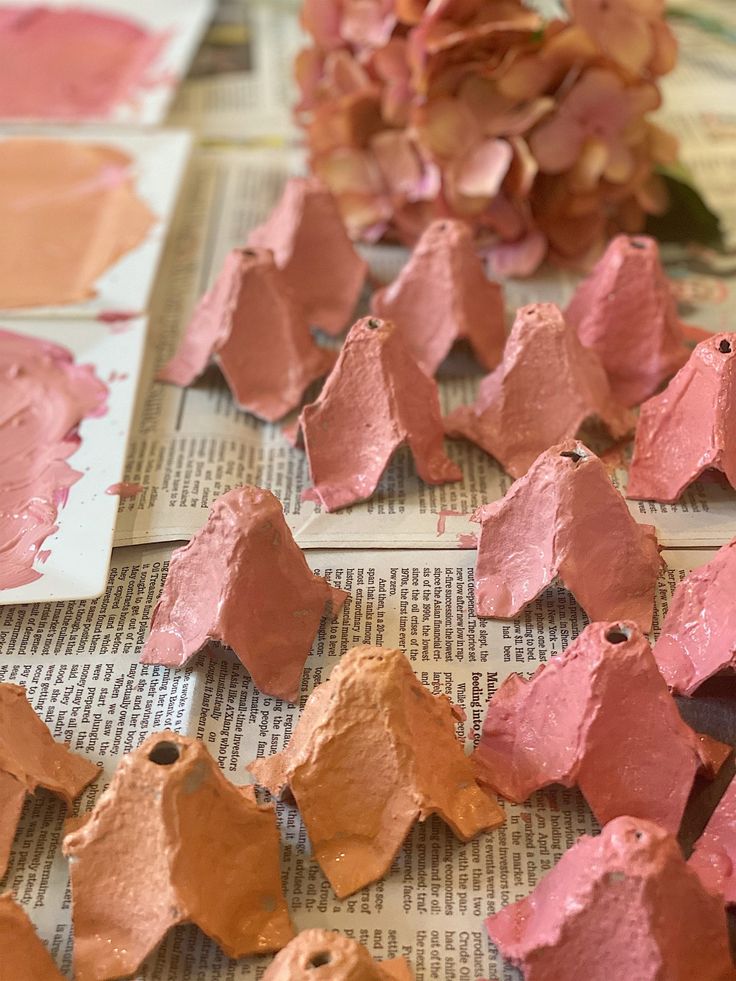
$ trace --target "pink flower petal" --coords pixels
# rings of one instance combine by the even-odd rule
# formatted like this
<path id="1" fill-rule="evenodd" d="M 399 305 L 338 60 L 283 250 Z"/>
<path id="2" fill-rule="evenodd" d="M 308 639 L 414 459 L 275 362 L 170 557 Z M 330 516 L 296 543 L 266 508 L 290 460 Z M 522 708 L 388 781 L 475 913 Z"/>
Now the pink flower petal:
<path id="1" fill-rule="evenodd" d="M 490 139 L 484 141 L 463 158 L 458 167 L 456 181 L 457 191 L 469 197 L 483 197 L 492 198 L 497 195 L 511 164 L 513 153 L 511 146 L 505 139 Z"/>
<path id="2" fill-rule="evenodd" d="M 529 145 L 541 171 L 553 174 L 563 172 L 573 166 L 577 159 L 585 136 L 584 131 L 574 119 L 567 119 L 558 114 L 537 126 L 528 139 Z"/>
<path id="3" fill-rule="evenodd" d="M 439 169 L 432 163 L 425 164 L 419 156 L 416 149 L 405 132 L 394 130 L 388 130 L 376 135 L 370 143 L 376 160 L 391 193 L 408 201 L 429 200 L 434 199 L 439 192 L 440 186 Z"/>
<path id="4" fill-rule="evenodd" d="M 525 237 L 514 242 L 499 242 L 490 249 L 487 262 L 487 270 L 491 278 L 526 277 L 533 275 L 543 262 L 547 252 L 547 242 L 543 234 L 538 230 L 532 230 Z"/>
<path id="5" fill-rule="evenodd" d="M 635 161 L 633 155 L 629 149 L 622 144 L 617 144 L 610 148 L 609 158 L 604 170 L 604 178 L 612 183 L 623 184 L 631 178 L 635 167 Z"/>
<path id="6" fill-rule="evenodd" d="M 678 41 L 669 26 L 663 20 L 654 20 L 650 25 L 653 35 L 654 52 L 649 66 L 652 73 L 658 76 L 666 74 L 673 70 L 677 62 L 678 50 Z"/>
<path id="7" fill-rule="evenodd" d="M 508 192 L 523 199 L 528 197 L 539 169 L 538 164 L 525 139 L 519 136 L 509 138 L 514 154 L 506 183 Z"/>
<path id="8" fill-rule="evenodd" d="M 371 155 L 364 151 L 349 147 L 341 147 L 313 161 L 313 170 L 319 176 L 335 195 L 353 194 L 370 197 L 384 195 L 386 188 L 380 168 Z"/>
<path id="9" fill-rule="evenodd" d="M 586 140 L 570 173 L 568 181 L 568 185 L 574 193 L 585 193 L 595 189 L 609 162 L 610 153 L 608 144 L 600 139 L 592 138 Z"/>
<path id="10" fill-rule="evenodd" d="M 301 94 L 300 102 L 296 108 L 297 112 L 308 110 L 314 106 L 316 101 L 320 83 L 323 75 L 324 60 L 321 52 L 314 48 L 308 48 L 300 50 L 295 60 L 294 70 L 295 78 Z"/>
<path id="11" fill-rule="evenodd" d="M 653 38 L 648 17 L 632 8 L 633 5 L 625 0 L 569 0 L 569 6 L 575 19 L 599 45 L 604 52 L 634 75 L 640 75 L 653 54 L 654 46 Z"/>
<path id="12" fill-rule="evenodd" d="M 420 108 L 417 114 L 417 126 L 422 142 L 433 155 L 439 158 L 450 159 L 468 152 L 477 141 L 480 135 L 475 119 L 466 105 L 457 99 L 439 98 Z"/>
<path id="13" fill-rule="evenodd" d="M 341 13 L 342 0 L 304 0 L 301 12 L 301 23 L 304 29 L 313 36 L 318 46 L 323 49 L 328 49 L 340 46 L 343 40 L 340 35 Z"/>
<path id="14" fill-rule="evenodd" d="M 397 21 L 393 0 L 342 0 L 343 8 L 341 35 L 344 40 L 357 48 L 370 47 L 376 48 L 386 44 L 390 38 Z"/>

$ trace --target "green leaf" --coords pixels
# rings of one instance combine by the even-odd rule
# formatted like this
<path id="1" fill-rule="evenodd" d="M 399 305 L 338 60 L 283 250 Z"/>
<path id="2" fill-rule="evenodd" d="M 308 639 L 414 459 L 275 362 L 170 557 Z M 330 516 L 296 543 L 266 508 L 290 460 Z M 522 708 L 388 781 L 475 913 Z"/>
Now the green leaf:
<path id="1" fill-rule="evenodd" d="M 670 202 L 668 210 L 662 215 L 648 216 L 646 232 L 661 241 L 685 243 L 692 242 L 716 248 L 722 248 L 724 244 L 723 232 L 719 217 L 710 209 L 693 184 L 689 171 L 682 164 L 672 167 L 658 168 L 657 173 L 663 178 L 668 191 Z"/>

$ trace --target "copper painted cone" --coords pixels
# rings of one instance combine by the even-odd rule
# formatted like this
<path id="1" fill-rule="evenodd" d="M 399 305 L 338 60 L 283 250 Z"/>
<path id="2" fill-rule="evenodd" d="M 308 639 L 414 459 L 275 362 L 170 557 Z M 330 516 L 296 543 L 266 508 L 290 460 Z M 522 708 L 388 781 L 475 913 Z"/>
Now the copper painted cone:
<path id="1" fill-rule="evenodd" d="M 13 840 L 26 796 L 41 787 L 62 797 L 68 806 L 92 782 L 99 776 L 100 770 L 94 763 L 70 751 L 66 745 L 55 742 L 49 730 L 36 714 L 27 699 L 25 688 L 11 684 L 0 682 L 0 878 L 6 873 Z"/>
<path id="2" fill-rule="evenodd" d="M 110 785 L 82 825 L 64 838 L 63 849 L 70 861 L 75 949 L 74 961 L 76 981 L 104 981 L 133 974 L 171 928 L 187 921 L 195 924 L 233 958 L 279 950 L 293 937 L 280 877 L 280 840 L 273 808 L 257 805 L 252 788 L 237 787 L 228 782 L 201 742 L 169 731 L 150 736 L 139 748 L 123 758 Z"/>
<path id="3" fill-rule="evenodd" d="M 343 655 L 327 681 L 315 688 L 306 703 L 288 747 L 279 754 L 252 762 L 248 769 L 274 796 L 288 790 L 298 807 L 311 842 L 313 854 L 340 899 L 385 876 L 414 823 L 437 813 L 463 842 L 504 823 L 503 811 L 476 785 L 472 765 L 455 733 L 457 717 L 451 703 L 443 696 L 434 696 L 417 679 L 406 656 L 400 651 L 368 646 L 354 648 Z"/>
<path id="4" fill-rule="evenodd" d="M 22 907 L 15 902 L 10 891 L 0 895 L 0 981 L 66 981 L 38 936 L 30 920 Z"/>
<path id="5" fill-rule="evenodd" d="M 275 957 L 263 976 L 263 981 L 314 981 L 315 975 L 321 981 L 412 981 L 413 975 L 405 958 L 390 959 L 378 963 L 373 960 L 365 947 L 347 936 L 328 930 L 315 928 L 302 931 Z"/>

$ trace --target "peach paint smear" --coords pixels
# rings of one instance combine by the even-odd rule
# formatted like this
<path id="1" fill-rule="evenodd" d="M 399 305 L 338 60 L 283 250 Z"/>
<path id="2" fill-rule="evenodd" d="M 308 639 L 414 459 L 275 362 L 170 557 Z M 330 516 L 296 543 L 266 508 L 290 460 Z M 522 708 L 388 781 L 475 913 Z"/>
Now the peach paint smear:
<path id="1" fill-rule="evenodd" d="M 78 427 L 84 418 L 105 414 L 108 389 L 96 376 L 92 365 L 76 365 L 69 350 L 46 341 L 23 336 L 0 329 L 0 528 L 0 589 L 13 588 L 33 582 L 42 575 L 32 567 L 40 546 L 57 528 L 58 511 L 65 501 L 69 489 L 82 475 L 66 462 L 80 446 Z"/>
<path id="2" fill-rule="evenodd" d="M 153 34 L 141 25 L 121 16 L 73 7 L 54 9 L 40 5 L 30 6 L 0 6 L 0 116 L 6 118 L 55 119 L 78 120 L 108 118 L 120 104 L 134 103 L 142 91 L 158 83 L 153 70 L 166 41 L 165 34 Z"/>
<path id="3" fill-rule="evenodd" d="M 0 140 L 0 308 L 64 304 L 85 300 L 95 295 L 94 282 L 118 259 L 144 241 L 156 218 L 135 192 L 130 157 L 121 150 L 108 146 L 56 139 L 20 138 Z"/>

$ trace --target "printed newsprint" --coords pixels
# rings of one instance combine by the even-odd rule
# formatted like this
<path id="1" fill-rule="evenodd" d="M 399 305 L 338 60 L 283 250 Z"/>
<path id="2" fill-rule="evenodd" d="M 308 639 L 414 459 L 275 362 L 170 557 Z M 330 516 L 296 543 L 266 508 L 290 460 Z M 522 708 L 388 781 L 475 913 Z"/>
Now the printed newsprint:
<path id="1" fill-rule="evenodd" d="M 293 141 L 298 135 L 291 108 L 296 100 L 297 93 L 293 69 L 294 58 L 306 41 L 299 27 L 296 5 L 265 3 L 258 0 L 250 0 L 247 4 L 232 9 L 232 18 L 246 22 L 251 37 L 250 52 L 253 65 L 251 72 L 231 71 L 192 77 L 185 80 L 178 92 L 168 118 L 168 125 L 190 128 L 203 142 L 252 143 Z"/>
<path id="2" fill-rule="evenodd" d="M 83 796 L 76 810 L 89 810 L 108 782 L 120 758 L 152 733 L 168 728 L 202 739 L 229 779 L 238 784 L 249 782 L 245 767 L 250 760 L 282 750 L 294 729 L 300 708 L 260 694 L 233 653 L 222 650 L 198 655 L 184 671 L 139 665 L 138 658 L 168 565 L 171 546 L 151 545 L 115 551 L 106 594 L 95 600 L 1 608 L 0 613 L 0 680 L 25 686 L 33 706 L 57 738 L 103 766 L 103 775 Z M 355 936 L 379 959 L 405 954 L 420 980 L 518 979 L 516 971 L 503 965 L 484 932 L 483 917 L 526 895 L 581 834 L 596 830 L 594 820 L 578 791 L 552 786 L 519 806 L 503 803 L 507 824 L 464 845 L 435 817 L 414 829 L 384 880 L 343 901 L 337 900 L 310 854 L 308 840 L 295 807 L 278 803 L 284 888 L 296 928 L 327 926 Z M 566 648 L 588 621 L 569 593 L 561 587 L 551 587 L 515 621 L 476 620 L 473 610 L 473 553 L 449 550 L 348 552 L 309 552 L 311 566 L 351 595 L 337 619 L 324 623 L 305 667 L 300 704 L 329 675 L 340 655 L 356 644 L 366 643 L 405 649 L 420 680 L 435 693 L 444 693 L 464 709 L 468 720 L 457 729 L 467 746 L 483 720 L 487 701 L 510 671 L 528 674 Z M 65 808 L 53 795 L 41 792 L 27 800 L 14 842 L 8 874 L 2 884 L 23 904 L 62 970 L 70 971 L 72 947 L 67 863 L 60 851 Z M 269 958 L 228 959 L 193 926 L 174 929 L 135 977 L 181 981 L 258 978 Z M 658 583 L 656 628 L 674 587 L 689 570 L 709 560 L 711 552 L 681 550 L 663 553 L 669 565 Z"/>
<path id="3" fill-rule="evenodd" d="M 125 480 L 143 485 L 140 495 L 121 501 L 115 544 L 124 545 L 189 538 L 200 527 L 214 498 L 237 484 L 252 483 L 269 488 L 282 500 L 289 523 L 302 547 L 386 547 L 451 548 L 466 544 L 476 527 L 469 519 L 477 506 L 501 498 L 512 482 L 490 456 L 464 441 L 447 441 L 448 452 L 463 469 L 463 481 L 434 488 L 418 481 L 408 450 L 397 453 L 371 500 L 331 515 L 300 496 L 310 484 L 305 455 L 286 440 L 279 425 L 267 425 L 236 409 L 217 369 L 211 369 L 191 387 L 184 390 L 152 381 L 154 372 L 172 355 L 195 302 L 216 275 L 229 248 L 244 243 L 248 230 L 265 216 L 277 198 L 287 174 L 299 166 L 299 155 L 262 150 L 207 151 L 196 154 L 169 242 L 152 310 L 148 362 L 144 371 L 137 423 L 133 428 Z M 628 502 L 636 519 L 656 526 L 661 544 L 668 546 L 720 545 L 736 536 L 736 494 L 717 473 L 709 473 L 694 484 L 676 505 Z M 728 281 L 678 262 L 670 269 L 685 320 L 712 330 L 733 329 L 736 303 Z M 542 300 L 565 302 L 576 282 L 570 274 L 547 272 L 530 280 L 505 285 L 509 321 L 520 304 Z M 451 360 L 439 379 L 444 411 L 473 400 L 480 375 L 476 364 Z M 406 258 L 403 248 L 373 247 L 365 249 L 374 277 L 387 282 Z M 626 477 L 623 454 L 613 451 L 609 460 L 614 483 L 624 489 Z M 607 449 L 601 433 L 588 434 L 594 450 Z"/>

